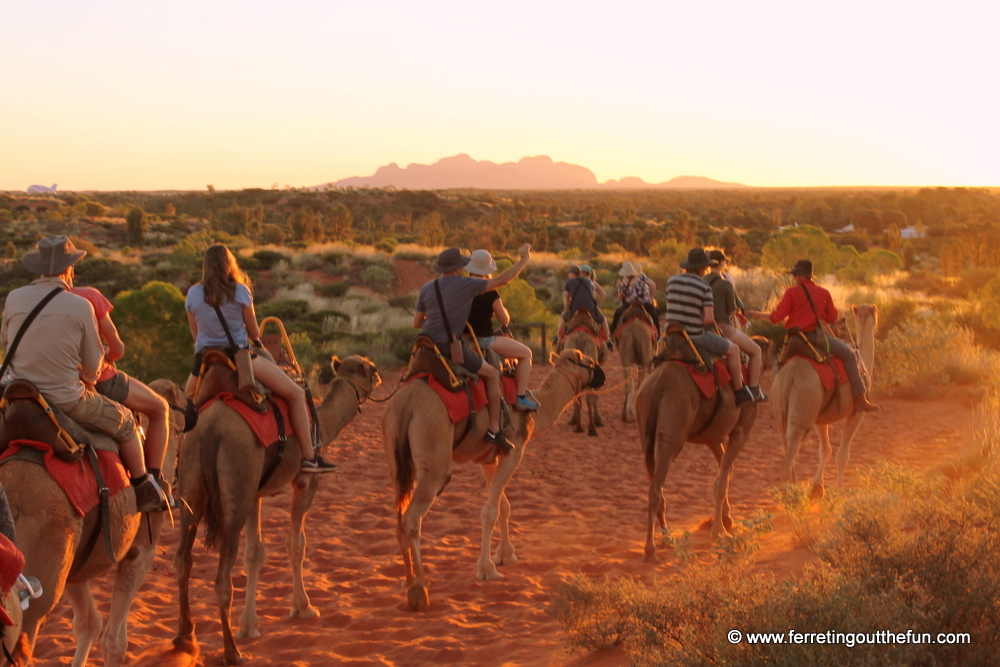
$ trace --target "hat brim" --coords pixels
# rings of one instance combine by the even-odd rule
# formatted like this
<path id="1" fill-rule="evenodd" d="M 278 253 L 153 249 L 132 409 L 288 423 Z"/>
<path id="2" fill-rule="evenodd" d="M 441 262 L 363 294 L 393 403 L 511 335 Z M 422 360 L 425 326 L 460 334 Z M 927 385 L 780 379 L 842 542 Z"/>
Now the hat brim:
<path id="1" fill-rule="evenodd" d="M 494 273 L 497 269 L 496 263 L 494 262 L 489 266 L 484 266 L 470 262 L 469 264 L 464 267 L 467 272 L 474 275 L 484 276 Z"/>
<path id="2" fill-rule="evenodd" d="M 627 271 L 624 269 L 622 269 L 618 272 L 620 276 L 627 277 L 631 277 L 637 275 L 638 275 L 638 271 L 635 270 Z"/>
<path id="3" fill-rule="evenodd" d="M 60 274 L 68 268 L 78 262 L 86 256 L 88 252 L 81 250 L 77 250 L 59 257 L 55 262 L 47 263 L 42 260 L 38 251 L 30 251 L 25 255 L 22 261 L 25 268 L 31 272 L 40 275 L 56 275 Z"/>
<path id="4" fill-rule="evenodd" d="M 786 272 L 794 276 L 797 275 L 801 275 L 810 277 L 813 275 L 812 272 L 801 269 L 793 269 Z"/>
<path id="5" fill-rule="evenodd" d="M 445 264 L 443 265 L 439 263 L 434 266 L 435 271 L 442 274 L 459 269 L 465 268 L 470 262 L 472 258 L 462 256 L 459 262 Z"/>
<path id="6" fill-rule="evenodd" d="M 699 262 L 693 263 L 686 261 L 680 262 L 680 267 L 686 269 L 696 269 L 710 267 L 715 266 L 718 264 L 710 259 L 706 262 Z"/>

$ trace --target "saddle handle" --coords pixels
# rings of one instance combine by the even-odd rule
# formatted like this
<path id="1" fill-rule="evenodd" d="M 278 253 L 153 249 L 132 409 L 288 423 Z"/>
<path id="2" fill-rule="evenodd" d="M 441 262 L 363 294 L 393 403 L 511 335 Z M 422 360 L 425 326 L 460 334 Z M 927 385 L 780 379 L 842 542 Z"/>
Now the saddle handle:
<path id="1" fill-rule="evenodd" d="M 262 336 L 264 330 L 268 324 L 276 324 L 280 333 L 282 347 L 284 348 L 292 365 L 299 377 L 304 379 L 304 375 L 295 355 L 294 349 L 288 336 L 282 320 L 274 316 L 269 316 L 260 322 L 259 328 Z"/>

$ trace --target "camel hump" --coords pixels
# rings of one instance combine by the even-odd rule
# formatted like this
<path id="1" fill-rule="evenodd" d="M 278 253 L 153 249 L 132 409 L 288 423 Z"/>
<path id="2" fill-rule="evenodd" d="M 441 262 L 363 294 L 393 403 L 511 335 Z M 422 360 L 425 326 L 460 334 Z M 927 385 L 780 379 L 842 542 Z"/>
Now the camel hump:
<path id="1" fill-rule="evenodd" d="M 437 382 L 450 391 L 455 392 L 461 391 L 464 383 L 461 379 L 469 373 L 464 368 L 450 365 L 431 337 L 420 333 L 416 338 L 407 369 L 403 376 L 403 381 L 418 375 L 431 375 Z"/>
<path id="2" fill-rule="evenodd" d="M 270 393 L 257 381 L 254 391 L 245 391 L 240 389 L 240 384 L 235 364 L 229 350 L 225 348 L 205 348 L 201 354 L 201 383 L 198 389 L 196 405 L 199 409 L 222 393 L 230 393 L 237 398 L 260 413 L 265 413 L 269 411 L 269 402 L 265 400 L 259 400 L 267 397 Z"/>
<path id="3" fill-rule="evenodd" d="M 586 308 L 579 308 L 573 315 L 564 331 L 571 332 L 575 329 L 583 327 L 588 329 L 598 336 L 603 332 L 598 326 L 591 311 Z"/>

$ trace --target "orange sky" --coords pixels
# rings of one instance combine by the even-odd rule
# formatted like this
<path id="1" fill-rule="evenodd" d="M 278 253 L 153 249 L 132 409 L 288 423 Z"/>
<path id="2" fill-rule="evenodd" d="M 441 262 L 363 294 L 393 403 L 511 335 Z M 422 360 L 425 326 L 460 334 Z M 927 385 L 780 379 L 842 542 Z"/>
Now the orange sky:
<path id="1" fill-rule="evenodd" d="M 980 2 L 926 8 L 898 3 L 615 3 L 510 2 L 481 7 L 461 2 L 270 3 L 256 2 L 14 2 L 5 3 L 1 25 L 0 189 L 21 190 L 36 183 L 71 189 L 197 189 L 313 185 L 371 172 L 387 163 L 431 162 L 459 152 L 498 162 L 539 154 L 589 167 L 600 181 L 633 175 L 657 183 L 685 173 L 762 186 L 876 185 L 1000 185 L 1000 134 L 992 66 L 998 59 L 994 30 L 1000 10 Z"/>

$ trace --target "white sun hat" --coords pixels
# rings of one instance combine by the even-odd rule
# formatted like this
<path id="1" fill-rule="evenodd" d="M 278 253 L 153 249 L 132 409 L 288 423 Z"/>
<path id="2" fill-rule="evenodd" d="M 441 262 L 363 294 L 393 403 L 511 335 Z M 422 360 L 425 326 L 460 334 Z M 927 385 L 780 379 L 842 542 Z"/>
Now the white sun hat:
<path id="1" fill-rule="evenodd" d="M 470 274 L 481 276 L 489 275 L 495 272 L 497 268 L 496 263 L 489 252 L 483 249 L 477 249 L 471 255 L 471 260 L 464 268 Z"/>

